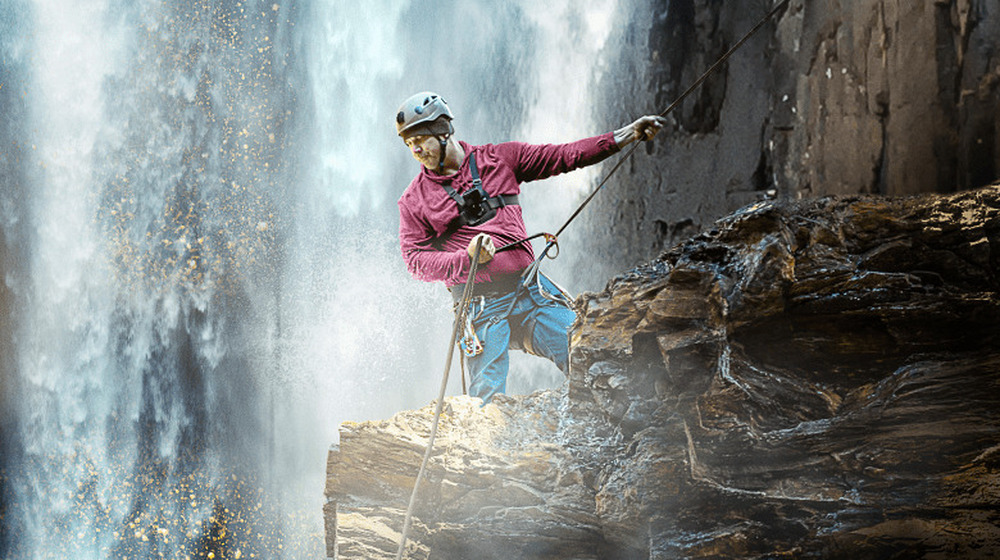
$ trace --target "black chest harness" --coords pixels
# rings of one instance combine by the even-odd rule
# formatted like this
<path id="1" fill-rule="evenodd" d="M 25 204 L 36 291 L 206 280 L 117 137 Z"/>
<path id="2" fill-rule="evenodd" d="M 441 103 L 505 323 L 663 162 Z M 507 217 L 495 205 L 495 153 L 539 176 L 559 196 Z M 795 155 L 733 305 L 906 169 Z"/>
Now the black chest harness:
<path id="1" fill-rule="evenodd" d="M 452 228 L 467 226 L 477 226 L 493 218 L 496 214 L 498 209 L 506 206 L 519 204 L 518 195 L 498 195 L 490 197 L 483 187 L 476 163 L 474 153 L 469 152 L 469 164 L 473 187 L 464 193 L 459 193 L 449 184 L 441 185 L 447 194 L 459 205 L 459 217 L 451 224 Z"/>

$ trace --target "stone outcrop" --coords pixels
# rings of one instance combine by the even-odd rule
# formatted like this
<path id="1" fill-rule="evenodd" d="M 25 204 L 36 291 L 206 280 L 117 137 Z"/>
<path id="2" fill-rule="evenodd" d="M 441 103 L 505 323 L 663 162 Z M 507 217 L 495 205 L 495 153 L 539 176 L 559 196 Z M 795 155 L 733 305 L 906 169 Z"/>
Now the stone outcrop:
<path id="1" fill-rule="evenodd" d="M 408 558 L 591 558 L 603 548 L 601 521 L 594 509 L 594 469 L 580 462 L 583 455 L 595 458 L 613 455 L 596 451 L 614 444 L 608 429 L 601 431 L 566 414 L 566 393 L 543 392 L 522 398 L 501 397 L 485 408 L 479 398 L 451 397 L 447 399 L 429 469 L 421 488 Z M 330 453 L 326 517 L 328 525 L 328 550 L 332 558 L 394 558 L 406 507 L 427 442 L 434 406 L 402 413 L 386 421 L 342 425 L 339 448 Z M 581 456 L 574 452 L 574 445 L 593 447 Z"/>
<path id="2" fill-rule="evenodd" d="M 449 397 L 417 510 L 407 558 L 659 559 L 664 558 L 991 558 L 1000 555 L 1000 444 L 1000 350 L 996 349 L 1000 323 L 1000 185 L 958 194 L 899 199 L 870 196 L 830 197 L 808 202 L 764 202 L 748 206 L 652 262 L 614 278 L 604 291 L 578 297 L 580 318 L 572 334 L 571 376 L 563 390 L 503 398 L 483 408 L 471 398 Z M 326 515 L 330 558 L 393 558 L 408 497 L 426 444 L 432 406 L 383 421 L 343 425 L 339 447 L 330 452 Z"/>

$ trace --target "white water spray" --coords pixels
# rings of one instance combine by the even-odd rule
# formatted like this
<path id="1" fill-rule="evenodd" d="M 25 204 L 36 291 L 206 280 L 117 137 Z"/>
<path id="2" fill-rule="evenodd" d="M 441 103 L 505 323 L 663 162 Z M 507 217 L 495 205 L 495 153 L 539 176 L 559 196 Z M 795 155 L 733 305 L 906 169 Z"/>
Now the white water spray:
<path id="1" fill-rule="evenodd" d="M 102 22 L 108 6 L 100 2 L 67 5 L 42 0 L 32 4 L 35 27 L 35 83 L 31 109 L 36 123 L 32 140 L 32 174 L 35 178 L 27 221 L 33 246 L 29 284 L 23 286 L 24 307 L 17 337 L 19 353 L 16 364 L 23 383 L 21 433 L 30 484 L 19 485 L 16 495 L 29 536 L 58 536 L 38 551 L 37 558 L 62 557 L 91 558 L 112 536 L 96 534 L 94 525 L 79 510 L 78 497 L 82 488 L 115 510 L 109 495 L 116 490 L 114 478 L 97 476 L 96 470 L 116 460 L 128 460 L 129 456 L 110 458 L 108 436 L 103 423 L 114 406 L 115 393 L 129 389 L 115 384 L 109 352 L 109 301 L 113 294 L 103 287 L 109 274 L 101 256 L 100 234 L 92 220 L 94 145 L 102 124 L 101 87 L 116 45 L 113 30 L 110 34 Z M 97 35 L 106 40 L 91 41 Z"/>
<path id="2" fill-rule="evenodd" d="M 348 7 L 340 3 L 280 2 L 252 6 L 236 0 L 120 3 L 39 1 L 6 4 L 0 15 L 17 15 L 24 41 L 0 43 L 25 72 L 4 74 L 3 87 L 23 91 L 27 113 L 16 117 L 22 136 L 1 141 L 33 146 L 18 168 L 23 197 L 3 196 L 3 240 L 18 239 L 29 259 L 0 262 L 16 311 L 0 333 L 16 341 L 10 414 L 17 432 L 0 460 L 4 503 L 0 556 L 11 559 L 183 558 L 225 552 L 232 557 L 305 558 L 323 555 L 322 514 L 325 453 L 341 422 L 388 416 L 399 409 L 422 406 L 435 397 L 450 327 L 449 298 L 443 289 L 408 278 L 397 248 L 395 201 L 417 169 L 390 124 L 398 101 L 420 88 L 442 91 L 458 112 L 459 135 L 471 141 L 563 141 L 593 134 L 588 98 L 595 75 L 591 62 L 604 42 L 611 10 L 523 1 L 427 5 L 389 0 Z M 562 220 L 589 180 L 577 175 L 548 185 L 527 185 L 536 227 Z"/>

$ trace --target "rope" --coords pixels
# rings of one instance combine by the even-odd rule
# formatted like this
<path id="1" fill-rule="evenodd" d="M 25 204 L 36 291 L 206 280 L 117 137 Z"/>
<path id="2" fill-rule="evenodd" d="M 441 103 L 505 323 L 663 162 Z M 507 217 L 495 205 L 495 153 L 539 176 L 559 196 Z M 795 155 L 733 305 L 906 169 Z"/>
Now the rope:
<path id="1" fill-rule="evenodd" d="M 456 313 L 456 317 L 451 338 L 450 338 L 445 367 L 430 431 L 429 440 L 411 494 L 405 517 L 396 560 L 402 560 L 405 547 L 412 520 L 412 516 L 420 484 L 426 470 L 435 440 L 439 421 L 443 406 L 455 345 L 460 329 L 464 323 L 465 316 L 472 294 L 472 289 L 479 262 L 479 256 L 483 240 L 481 237 L 477 242 L 471 263 L 468 277 L 463 291 L 463 295 Z"/>
<path id="2" fill-rule="evenodd" d="M 699 87 L 707 78 L 723 64 L 751 37 L 789 2 L 789 0 L 781 0 L 780 2 L 709 68 L 672 103 L 663 111 L 659 114 L 662 118 L 677 108 L 683 100 Z M 553 237 L 557 238 L 582 211 L 606 184 L 608 181 L 631 156 L 640 144 L 636 141 L 617 162 L 616 164 L 559 229 Z M 535 238 L 540 234 L 532 236 L 497 248 L 495 252 L 500 252 Z M 541 261 L 555 243 L 550 239 L 536 261 Z"/>
<path id="3" fill-rule="evenodd" d="M 467 395 L 466 379 L 465 366 L 465 360 L 460 359 L 460 367 L 462 386 L 462 394 Z"/>

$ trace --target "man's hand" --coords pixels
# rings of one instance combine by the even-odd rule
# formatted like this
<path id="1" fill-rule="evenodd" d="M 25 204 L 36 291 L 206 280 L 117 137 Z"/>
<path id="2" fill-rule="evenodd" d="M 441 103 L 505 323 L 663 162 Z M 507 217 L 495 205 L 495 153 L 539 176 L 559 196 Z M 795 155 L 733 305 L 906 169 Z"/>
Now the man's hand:
<path id="1" fill-rule="evenodd" d="M 482 238 L 482 243 L 479 254 L 479 264 L 483 264 L 492 260 L 496 250 L 492 237 L 484 233 L 479 233 L 470 242 L 467 249 L 470 259 L 475 257 L 476 248 L 478 240 Z"/>
<path id="2" fill-rule="evenodd" d="M 654 115 L 648 115 L 639 118 L 634 122 L 615 131 L 614 138 L 620 148 L 636 140 L 650 140 L 667 124 L 667 120 L 663 117 Z"/>

